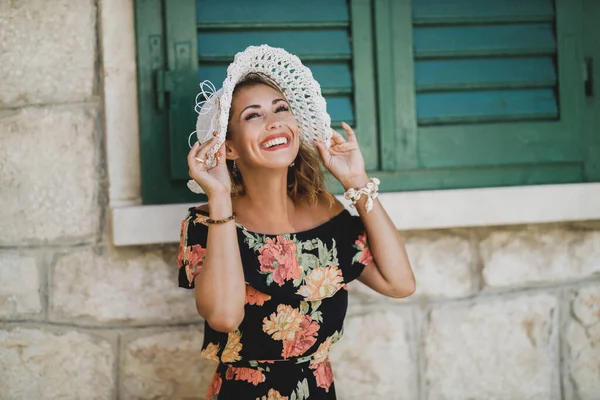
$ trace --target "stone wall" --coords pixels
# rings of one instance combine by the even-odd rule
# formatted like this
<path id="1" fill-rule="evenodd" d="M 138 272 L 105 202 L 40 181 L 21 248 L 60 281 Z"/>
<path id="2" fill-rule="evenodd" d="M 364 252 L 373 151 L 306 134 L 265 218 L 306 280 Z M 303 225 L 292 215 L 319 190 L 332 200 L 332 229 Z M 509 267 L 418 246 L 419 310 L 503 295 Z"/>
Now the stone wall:
<path id="1" fill-rule="evenodd" d="M 192 292 L 176 288 L 175 245 L 123 248 L 111 247 L 106 228 L 107 168 L 103 142 L 102 75 L 98 61 L 98 4 L 91 0 L 9 0 L 0 2 L 0 278 L 0 399 L 202 399 L 215 365 L 199 356 L 203 326 L 194 308 Z M 419 285 L 416 295 L 406 300 L 385 299 L 359 284 L 353 284 L 345 338 L 332 349 L 339 398 L 348 399 L 600 399 L 600 221 L 587 223 L 414 232 L 404 233 Z"/>

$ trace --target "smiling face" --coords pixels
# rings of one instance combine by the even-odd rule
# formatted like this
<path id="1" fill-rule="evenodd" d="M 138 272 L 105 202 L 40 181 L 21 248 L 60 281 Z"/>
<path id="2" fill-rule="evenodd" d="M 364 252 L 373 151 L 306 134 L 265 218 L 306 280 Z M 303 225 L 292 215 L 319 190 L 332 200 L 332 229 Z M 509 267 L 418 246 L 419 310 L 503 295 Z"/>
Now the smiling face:
<path id="1" fill-rule="evenodd" d="M 236 160 L 239 170 L 249 167 L 276 168 L 286 168 L 295 160 L 299 150 L 298 125 L 289 105 L 280 91 L 262 83 L 254 83 L 236 89 L 233 97 L 227 143 L 227 158 Z"/>

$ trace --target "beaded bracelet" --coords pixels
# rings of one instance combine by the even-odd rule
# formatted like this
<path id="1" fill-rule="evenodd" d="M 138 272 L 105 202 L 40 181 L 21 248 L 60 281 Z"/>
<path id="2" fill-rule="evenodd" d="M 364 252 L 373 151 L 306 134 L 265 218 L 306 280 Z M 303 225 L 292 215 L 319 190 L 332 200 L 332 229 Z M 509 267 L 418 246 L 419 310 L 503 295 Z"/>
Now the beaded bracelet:
<path id="1" fill-rule="evenodd" d="M 373 202 L 378 196 L 378 190 L 380 182 L 377 178 L 373 177 L 368 182 L 365 187 L 357 189 L 351 188 L 344 193 L 344 197 L 352 202 L 350 207 L 355 208 L 357 203 L 363 194 L 367 196 L 367 199 L 365 204 L 366 212 L 368 213 L 372 210 L 373 206 Z"/>
<path id="2" fill-rule="evenodd" d="M 223 224 L 232 220 L 235 218 L 235 213 L 232 214 L 232 215 L 226 218 L 218 220 L 214 220 L 209 218 L 204 221 L 205 223 L 210 224 Z"/>

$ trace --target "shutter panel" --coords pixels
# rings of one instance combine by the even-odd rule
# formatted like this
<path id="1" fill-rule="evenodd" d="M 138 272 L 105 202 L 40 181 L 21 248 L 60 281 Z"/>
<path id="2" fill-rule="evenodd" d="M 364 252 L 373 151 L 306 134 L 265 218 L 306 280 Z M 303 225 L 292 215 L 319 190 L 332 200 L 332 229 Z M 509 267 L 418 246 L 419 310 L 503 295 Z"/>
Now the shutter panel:
<path id="1" fill-rule="evenodd" d="M 169 133 L 173 131 L 184 131 L 181 135 L 184 139 L 189 126 L 185 121 L 193 117 L 189 111 L 193 104 L 194 91 L 190 90 L 196 83 L 195 36 L 193 14 L 191 22 L 186 23 L 186 18 L 190 16 L 189 9 L 195 7 L 194 0 L 167 1 L 163 0 L 135 0 L 137 66 L 138 76 L 138 100 L 140 123 L 141 194 L 144 204 L 159 204 L 197 201 L 198 197 L 190 192 L 185 185 L 185 181 L 172 181 L 172 171 L 180 167 L 170 155 L 174 146 L 179 146 L 181 152 L 187 151 L 187 145 Z"/>
<path id="2" fill-rule="evenodd" d="M 583 88 L 581 61 L 580 3 L 567 0 L 415 0 L 407 1 L 379 0 L 374 3 L 377 47 L 380 132 L 382 190 L 404 190 L 575 182 L 582 181 L 583 152 L 582 117 Z"/>
<path id="3" fill-rule="evenodd" d="M 566 0 L 489 0 L 483 5 L 479 0 L 454 0 L 448 3 L 437 0 L 413 0 L 415 79 L 417 127 L 420 165 L 427 168 L 555 163 L 562 163 L 570 167 L 582 161 L 580 116 L 581 110 L 581 77 L 579 59 L 580 48 L 576 9 Z"/>
<path id="4" fill-rule="evenodd" d="M 312 70 L 315 77 L 321 84 L 335 128 L 343 120 L 354 126 L 359 137 L 368 169 L 375 169 L 378 161 L 376 130 L 374 71 L 371 0 L 332 0 L 282 1 L 256 0 L 252 2 L 241 0 L 135 0 L 138 73 L 142 186 L 142 196 L 145 204 L 160 204 L 198 201 L 198 197 L 187 189 L 185 182 L 188 178 L 186 161 L 187 137 L 195 128 L 194 101 L 200 81 L 207 79 L 219 86 L 225 77 L 227 65 L 232 61 L 235 54 L 249 45 L 269 44 L 282 47 L 298 55 Z"/>

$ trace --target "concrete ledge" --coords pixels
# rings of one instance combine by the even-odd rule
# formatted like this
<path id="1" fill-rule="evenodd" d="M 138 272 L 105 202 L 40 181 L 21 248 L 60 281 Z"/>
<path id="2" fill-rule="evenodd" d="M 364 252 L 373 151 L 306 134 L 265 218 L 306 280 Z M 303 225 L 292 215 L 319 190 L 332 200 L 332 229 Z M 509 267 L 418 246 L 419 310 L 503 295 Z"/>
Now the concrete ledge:
<path id="1" fill-rule="evenodd" d="M 380 200 L 399 230 L 413 230 L 522 224 L 589 220 L 600 219 L 600 182 L 587 184 L 570 184 L 448 190 L 384 193 L 380 195 Z M 170 204 L 168 205 L 143 205 L 111 208 L 113 244 L 120 246 L 178 242 L 181 222 L 188 208 L 195 204 Z"/>

